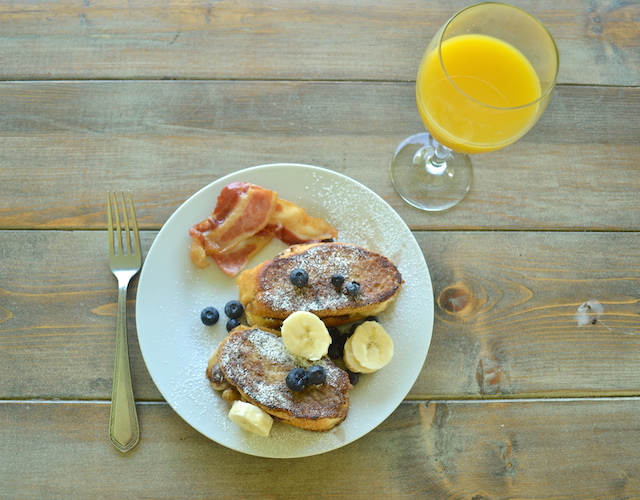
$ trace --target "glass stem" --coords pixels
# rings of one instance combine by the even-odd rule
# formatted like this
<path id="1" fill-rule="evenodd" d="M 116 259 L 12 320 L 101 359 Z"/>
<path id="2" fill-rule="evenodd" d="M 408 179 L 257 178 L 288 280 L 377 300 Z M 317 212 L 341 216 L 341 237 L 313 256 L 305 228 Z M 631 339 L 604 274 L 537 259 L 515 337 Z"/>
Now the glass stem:
<path id="1" fill-rule="evenodd" d="M 435 165 L 440 165 L 446 162 L 446 159 L 450 152 L 449 148 L 439 143 L 436 143 L 437 145 L 435 149 L 434 154 L 432 157 L 431 162 Z"/>
<path id="2" fill-rule="evenodd" d="M 433 149 L 433 153 L 426 158 L 426 164 L 425 166 L 428 172 L 433 175 L 443 175 L 447 168 L 447 158 L 449 155 L 451 150 L 445 146 L 434 141 L 435 148 Z"/>

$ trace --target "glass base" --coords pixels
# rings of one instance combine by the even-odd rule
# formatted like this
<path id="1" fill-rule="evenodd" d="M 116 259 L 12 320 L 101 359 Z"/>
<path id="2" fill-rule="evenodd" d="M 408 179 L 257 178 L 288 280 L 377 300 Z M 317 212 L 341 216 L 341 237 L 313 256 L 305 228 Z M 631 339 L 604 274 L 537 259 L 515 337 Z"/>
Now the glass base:
<path id="1" fill-rule="evenodd" d="M 472 180 L 472 167 L 470 158 L 466 155 L 454 152 L 439 145 L 429 133 L 422 133 L 410 137 L 401 143 L 396 151 L 391 164 L 391 176 L 394 187 L 398 193 L 406 202 L 415 207 L 427 211 L 440 211 L 448 209 L 458 204 L 466 195 L 470 188 Z"/>

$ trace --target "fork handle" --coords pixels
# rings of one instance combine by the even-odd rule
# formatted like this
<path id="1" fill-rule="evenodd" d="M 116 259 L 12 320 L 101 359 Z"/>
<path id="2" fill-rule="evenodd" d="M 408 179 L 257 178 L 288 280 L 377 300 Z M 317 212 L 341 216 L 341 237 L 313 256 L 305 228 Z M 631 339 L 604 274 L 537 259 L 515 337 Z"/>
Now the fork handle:
<path id="1" fill-rule="evenodd" d="M 111 441 L 116 448 L 123 452 L 129 451 L 139 442 L 139 427 L 132 385 L 128 349 L 126 301 L 127 297 L 127 283 L 119 284 L 115 358 L 109 430 Z"/>

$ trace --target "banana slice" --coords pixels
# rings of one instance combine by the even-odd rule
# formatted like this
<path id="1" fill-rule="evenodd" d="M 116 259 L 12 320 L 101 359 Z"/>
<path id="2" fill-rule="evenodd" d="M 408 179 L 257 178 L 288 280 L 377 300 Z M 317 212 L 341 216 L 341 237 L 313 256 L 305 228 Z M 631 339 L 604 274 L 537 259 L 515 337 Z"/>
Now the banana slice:
<path id="1" fill-rule="evenodd" d="M 273 423 L 273 418 L 267 413 L 260 408 L 245 401 L 235 400 L 229 412 L 229 418 L 243 429 L 263 437 L 269 436 Z"/>
<path id="2" fill-rule="evenodd" d="M 218 362 L 218 348 L 215 348 L 210 357 L 208 361 L 207 368 L 209 370 L 215 366 Z"/>
<path id="3" fill-rule="evenodd" d="M 353 355 L 351 344 L 351 337 L 346 341 L 343 356 L 343 360 L 346 366 L 351 372 L 369 374 L 378 370 L 371 370 L 365 368 L 357 362 Z"/>
<path id="4" fill-rule="evenodd" d="M 240 400 L 243 398 L 235 387 L 230 387 L 224 390 L 223 390 L 221 395 L 224 400 L 231 404 L 235 401 Z"/>
<path id="5" fill-rule="evenodd" d="M 206 372 L 206 376 L 209 381 L 212 388 L 217 391 L 223 391 L 231 387 L 231 385 L 224 376 L 218 363 L 218 358 L 217 354 L 218 350 L 217 347 L 213 352 L 209 359 L 207 366 Z"/>
<path id="6" fill-rule="evenodd" d="M 296 356 L 310 360 L 315 361 L 327 355 L 329 346 L 332 341 L 331 337 L 326 327 L 320 318 L 310 312 L 304 311 L 296 311 L 284 320 L 281 329 L 281 335 L 284 345 L 290 353 Z"/>
<path id="7" fill-rule="evenodd" d="M 353 362 L 371 373 L 371 370 L 376 371 L 388 364 L 391 360 L 393 356 L 394 350 L 392 339 L 378 322 L 374 321 L 366 321 L 359 325 L 356 329 L 345 345 L 345 358 L 352 358 Z"/>

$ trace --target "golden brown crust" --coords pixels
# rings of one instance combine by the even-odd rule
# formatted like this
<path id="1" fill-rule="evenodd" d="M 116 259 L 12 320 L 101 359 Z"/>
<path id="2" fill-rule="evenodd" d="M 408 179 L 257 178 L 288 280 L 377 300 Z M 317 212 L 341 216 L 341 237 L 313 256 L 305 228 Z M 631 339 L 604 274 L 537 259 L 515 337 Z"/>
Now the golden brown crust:
<path id="1" fill-rule="evenodd" d="M 339 325 L 380 313 L 396 298 L 403 282 L 402 276 L 395 265 L 385 257 L 359 246 L 345 243 L 331 242 L 293 245 L 272 259 L 241 273 L 236 280 L 239 291 L 239 300 L 244 304 L 247 321 L 252 325 L 279 328 L 283 320 L 295 311 L 304 310 L 312 312 L 318 316 L 329 326 Z M 297 268 L 304 269 L 309 275 L 308 285 L 296 288 L 290 281 L 290 272 Z M 358 282 L 362 293 L 354 298 L 346 293 L 346 283 Z M 345 277 L 345 284 L 338 289 L 332 285 L 330 277 L 336 273 Z"/>
<path id="2" fill-rule="evenodd" d="M 238 391 L 243 399 L 258 406 L 276 418 L 292 426 L 314 431 L 327 431 L 334 427 L 345 419 L 349 408 L 349 391 L 352 387 L 346 372 L 335 365 L 327 357 L 312 363 L 291 355 L 284 346 L 281 339 L 273 334 L 256 328 L 237 328 L 224 339 L 218 349 L 219 365 L 226 378 Z M 300 366 L 307 368 L 313 364 L 319 364 L 325 367 L 327 378 L 323 384 L 311 385 L 299 392 L 293 392 L 286 386 L 286 376 L 291 369 Z"/>

